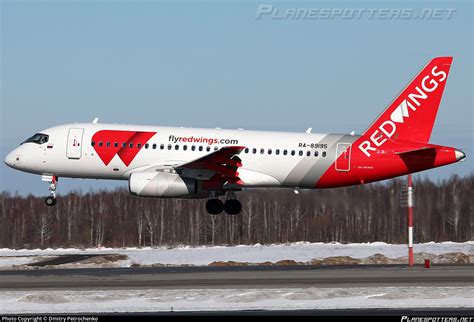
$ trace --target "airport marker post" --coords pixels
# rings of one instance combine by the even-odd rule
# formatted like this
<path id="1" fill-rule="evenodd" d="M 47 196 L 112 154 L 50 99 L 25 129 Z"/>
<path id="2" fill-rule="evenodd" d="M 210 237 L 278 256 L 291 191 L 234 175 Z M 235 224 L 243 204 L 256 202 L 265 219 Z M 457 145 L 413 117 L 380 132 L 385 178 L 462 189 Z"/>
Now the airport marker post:
<path id="1" fill-rule="evenodd" d="M 413 196 L 412 179 L 412 175 L 408 173 L 408 177 L 407 184 L 408 185 L 407 189 L 408 215 L 408 252 L 409 266 L 412 267 L 414 263 L 413 244 Z"/>

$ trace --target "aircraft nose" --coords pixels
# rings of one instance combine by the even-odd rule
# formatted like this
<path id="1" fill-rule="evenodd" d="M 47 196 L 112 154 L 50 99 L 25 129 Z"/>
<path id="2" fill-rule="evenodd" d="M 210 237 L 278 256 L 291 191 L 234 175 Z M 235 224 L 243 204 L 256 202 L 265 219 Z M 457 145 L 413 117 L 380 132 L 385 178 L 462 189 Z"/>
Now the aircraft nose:
<path id="1" fill-rule="evenodd" d="M 11 152 L 6 156 L 4 160 L 5 164 L 9 166 L 10 167 L 14 167 L 15 161 L 15 156 L 13 152 L 13 151 Z"/>
<path id="2" fill-rule="evenodd" d="M 457 161 L 460 161 L 466 158 L 466 154 L 463 152 L 459 150 L 455 150 L 455 156 Z"/>

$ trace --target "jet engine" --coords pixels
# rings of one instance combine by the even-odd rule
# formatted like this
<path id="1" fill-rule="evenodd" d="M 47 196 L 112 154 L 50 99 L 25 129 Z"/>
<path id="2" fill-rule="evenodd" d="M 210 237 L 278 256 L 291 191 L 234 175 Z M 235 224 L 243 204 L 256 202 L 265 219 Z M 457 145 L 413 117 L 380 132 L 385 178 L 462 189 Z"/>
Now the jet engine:
<path id="1" fill-rule="evenodd" d="M 129 180 L 129 190 L 132 195 L 144 197 L 159 197 L 163 198 L 184 197 L 197 194 L 197 180 L 181 177 L 180 175 L 166 172 L 153 172 L 136 172 L 131 174 Z"/>

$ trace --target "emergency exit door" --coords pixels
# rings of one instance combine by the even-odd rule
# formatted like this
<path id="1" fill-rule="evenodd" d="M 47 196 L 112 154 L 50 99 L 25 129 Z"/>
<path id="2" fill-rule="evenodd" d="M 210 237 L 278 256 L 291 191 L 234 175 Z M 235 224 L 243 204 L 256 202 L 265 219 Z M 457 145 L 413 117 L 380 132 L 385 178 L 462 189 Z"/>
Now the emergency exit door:
<path id="1" fill-rule="evenodd" d="M 69 159 L 80 159 L 82 155 L 82 141 L 84 129 L 80 128 L 71 128 L 69 130 L 67 142 L 67 148 L 66 152 Z"/>
<path id="2" fill-rule="evenodd" d="M 351 143 L 338 143 L 337 146 L 336 158 L 335 167 L 337 171 L 349 171 L 350 169 L 351 147 Z"/>

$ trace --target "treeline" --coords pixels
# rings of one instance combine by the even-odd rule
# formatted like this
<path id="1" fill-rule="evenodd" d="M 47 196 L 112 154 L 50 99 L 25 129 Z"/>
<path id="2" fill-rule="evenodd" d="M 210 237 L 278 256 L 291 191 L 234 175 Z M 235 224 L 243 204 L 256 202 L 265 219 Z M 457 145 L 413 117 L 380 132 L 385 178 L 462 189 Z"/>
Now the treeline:
<path id="1" fill-rule="evenodd" d="M 297 241 L 326 242 L 336 241 L 344 243 L 381 241 L 391 243 L 405 243 L 407 238 L 407 210 L 402 205 L 404 180 L 396 179 L 387 183 L 328 190 L 303 190 L 297 195 L 286 189 L 254 190 L 237 193 L 243 204 L 243 212 L 236 216 L 221 215 L 213 216 L 207 214 L 204 205 L 206 200 L 158 199 L 149 199 L 133 197 L 124 189 L 91 193 L 70 193 L 59 197 L 56 207 L 45 207 L 43 198 L 31 196 L 26 197 L 14 196 L 6 192 L 0 193 L 0 248 L 88 247 L 105 246 L 112 247 L 174 245 L 215 245 L 284 243 Z M 415 208 L 414 212 L 415 242 L 442 241 L 467 241 L 473 239 L 473 212 L 472 207 L 474 174 L 462 178 L 454 176 L 437 184 L 427 179 L 415 181 Z"/>

